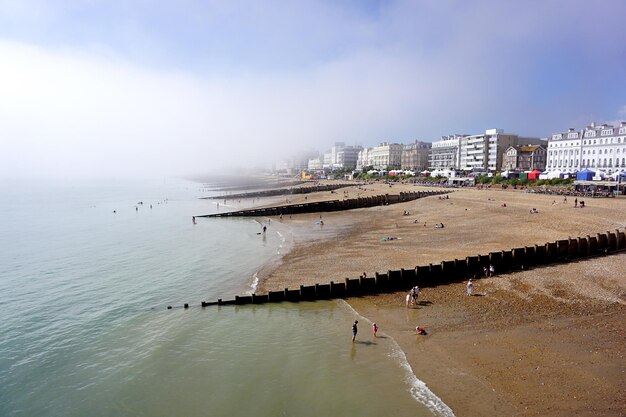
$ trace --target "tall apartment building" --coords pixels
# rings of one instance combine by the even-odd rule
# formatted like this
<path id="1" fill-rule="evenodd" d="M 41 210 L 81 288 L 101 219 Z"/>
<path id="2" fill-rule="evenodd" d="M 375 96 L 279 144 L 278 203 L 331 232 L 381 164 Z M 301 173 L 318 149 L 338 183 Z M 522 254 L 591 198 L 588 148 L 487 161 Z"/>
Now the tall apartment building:
<path id="1" fill-rule="evenodd" d="M 335 168 L 355 168 L 357 165 L 357 161 L 359 153 L 363 148 L 360 146 L 347 146 L 337 152 L 336 155 Z"/>
<path id="2" fill-rule="evenodd" d="M 460 140 L 466 135 L 451 135 L 449 136 L 444 136 L 438 141 L 432 143 L 429 155 L 428 169 L 432 170 L 459 169 L 459 162 Z"/>
<path id="3" fill-rule="evenodd" d="M 330 150 L 324 153 L 323 162 L 323 169 L 329 170 L 347 168 L 352 168 L 356 167 L 359 153 L 363 148 L 360 146 L 347 146 L 342 142 L 336 142 Z"/>
<path id="4" fill-rule="evenodd" d="M 372 165 L 370 156 L 370 152 L 372 148 L 364 148 L 360 151 L 359 151 L 357 159 L 356 168 L 360 170 L 364 168 Z"/>
<path id="5" fill-rule="evenodd" d="M 506 134 L 500 129 L 491 129 L 482 134 L 471 135 L 461 138 L 460 143 L 460 169 L 466 171 L 495 171 L 500 169 L 502 164 L 502 154 L 508 147 L 516 144 L 517 135 Z"/>
<path id="6" fill-rule="evenodd" d="M 546 142 L 539 138 L 524 137 L 522 138 L 515 134 L 504 133 L 503 129 L 489 129 L 483 134 L 465 136 L 460 139 L 460 149 L 459 153 L 460 157 L 460 169 L 466 171 L 487 171 L 492 172 L 502 170 L 503 155 L 510 146 L 522 145 L 542 145 Z"/>
<path id="7" fill-rule="evenodd" d="M 626 171 L 626 122 L 621 122 L 619 128 L 606 124 L 597 124 L 593 123 L 578 132 L 571 128 L 566 132 L 552 134 L 548 147 L 548 154 L 547 171 L 562 171 L 571 172 L 588 168 L 602 171 L 608 174 Z"/>
<path id="8" fill-rule="evenodd" d="M 416 140 L 415 142 L 407 145 L 403 145 L 403 148 L 401 156 L 401 169 L 406 170 L 423 170 L 427 168 L 429 163 L 429 154 L 432 144 Z"/>

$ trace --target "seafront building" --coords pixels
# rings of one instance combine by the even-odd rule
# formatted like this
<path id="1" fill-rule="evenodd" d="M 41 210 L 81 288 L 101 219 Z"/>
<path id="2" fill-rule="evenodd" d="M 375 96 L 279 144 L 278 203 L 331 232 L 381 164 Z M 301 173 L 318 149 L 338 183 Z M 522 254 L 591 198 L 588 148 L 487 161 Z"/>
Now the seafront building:
<path id="1" fill-rule="evenodd" d="M 361 146 L 347 146 L 342 142 L 336 142 L 332 148 L 323 154 L 323 156 L 318 163 L 316 159 L 309 160 L 309 165 L 315 167 L 312 169 L 323 169 L 328 171 L 330 170 L 348 168 L 355 168 L 357 165 L 357 160 L 359 152 L 363 149 Z M 318 168 L 321 161 L 322 168 Z"/>
<path id="2" fill-rule="evenodd" d="M 447 136 L 443 136 L 440 140 L 433 142 L 429 154 L 428 169 L 433 170 L 457 170 L 461 167 L 459 165 L 460 139 L 468 135 L 451 135 Z"/>
<path id="3" fill-rule="evenodd" d="M 585 169 L 597 170 L 606 174 L 613 174 L 617 172 L 626 172 L 626 122 L 621 122 L 619 127 L 606 124 L 599 124 L 593 123 L 578 132 L 571 127 L 567 132 L 560 132 L 552 135 L 548 145 L 548 152 L 547 171 L 573 172 Z"/>
<path id="4" fill-rule="evenodd" d="M 547 171 L 555 171 L 574 172 L 581 169 L 582 141 L 583 131 L 575 131 L 572 127 L 566 132 L 561 132 L 553 134 L 550 139 L 548 145 L 548 154 Z"/>
<path id="5" fill-rule="evenodd" d="M 359 153 L 357 159 L 357 169 L 362 169 L 370 166 L 376 169 L 393 169 L 400 168 L 402 151 L 403 145 L 397 144 L 390 144 L 386 142 L 382 142 L 379 146 L 362 149 Z"/>
<path id="6" fill-rule="evenodd" d="M 481 172 L 496 172 L 502 170 L 503 155 L 508 148 L 512 146 L 525 145 L 544 145 L 546 141 L 539 138 L 525 137 L 521 137 L 515 134 L 506 133 L 501 129 L 489 129 L 483 134 L 465 136 L 460 139 L 459 164 L 460 169 L 464 171 Z"/>
<path id="7" fill-rule="evenodd" d="M 403 148 L 401 156 L 401 169 L 415 171 L 415 170 L 422 171 L 429 167 L 429 154 L 432 144 L 425 142 L 416 140 L 415 142 L 407 145 L 403 145 Z"/>
<path id="8" fill-rule="evenodd" d="M 531 145 L 529 146 L 511 146 L 505 151 L 503 159 L 503 170 L 514 171 L 531 171 L 535 170 L 544 171 L 546 167 L 547 149 L 540 145 Z"/>
<path id="9" fill-rule="evenodd" d="M 376 169 L 400 169 L 401 165 L 402 152 L 405 145 L 394 143 L 383 142 L 378 146 L 360 151 L 357 161 L 357 169 L 362 169 L 363 167 L 372 166 Z"/>

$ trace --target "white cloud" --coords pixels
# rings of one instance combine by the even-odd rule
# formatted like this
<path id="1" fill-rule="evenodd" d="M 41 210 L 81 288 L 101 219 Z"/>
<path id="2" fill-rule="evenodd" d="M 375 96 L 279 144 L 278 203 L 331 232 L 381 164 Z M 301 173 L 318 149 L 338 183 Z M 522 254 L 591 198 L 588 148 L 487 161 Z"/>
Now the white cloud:
<path id="1" fill-rule="evenodd" d="M 306 7 L 248 10 L 240 4 L 218 2 L 216 15 L 200 9 L 192 25 L 201 26 L 205 19 L 227 31 L 208 43 L 194 42 L 154 31 L 140 20 L 116 19 L 112 27 L 133 23 L 115 39 L 135 46 L 119 49 L 96 35 L 108 27 L 94 29 L 88 41 L 60 47 L 33 42 L 0 41 L 0 175 L 42 174 L 94 176 L 163 175 L 204 171 L 214 165 L 263 163 L 277 154 L 308 148 L 323 150 L 336 140 L 371 145 L 383 140 L 408 141 L 414 139 L 431 140 L 448 133 L 476 133 L 494 126 L 525 135 L 546 136 L 553 132 L 607 118 L 623 103 L 624 89 L 618 49 L 606 55 L 612 40 L 626 37 L 625 26 L 612 24 L 620 13 L 606 14 L 606 30 L 596 31 L 580 23 L 589 11 L 582 6 L 563 9 L 558 2 L 545 2 L 535 8 L 498 2 L 455 3 L 439 5 L 401 1 L 386 3 L 374 12 L 358 16 L 329 4 L 306 3 Z M 63 14 L 44 7 L 32 19 L 44 21 L 49 28 L 67 20 Z M 200 59 L 188 66 L 183 58 L 197 51 Z M 187 50 L 179 55 L 177 40 Z M 146 57 L 136 57 L 133 51 L 144 51 Z M 223 64 L 230 59 L 241 59 L 230 66 Z M 155 65 L 162 57 L 170 65 Z M 241 7 L 248 11 L 237 21 Z M 13 9 L 13 15 L 27 12 Z"/>

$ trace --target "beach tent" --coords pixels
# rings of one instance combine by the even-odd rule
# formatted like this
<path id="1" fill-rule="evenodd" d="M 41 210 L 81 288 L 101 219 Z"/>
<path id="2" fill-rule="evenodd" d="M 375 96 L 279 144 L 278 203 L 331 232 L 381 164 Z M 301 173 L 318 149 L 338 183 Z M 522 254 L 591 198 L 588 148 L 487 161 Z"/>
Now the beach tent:
<path id="1" fill-rule="evenodd" d="M 545 180 L 549 179 L 549 173 L 550 172 L 546 171 L 544 172 L 539 175 L 539 179 L 541 180 Z"/>
<path id="2" fill-rule="evenodd" d="M 542 174 L 541 171 L 537 170 L 533 170 L 532 172 L 528 173 L 528 179 L 531 180 L 536 180 L 540 178 L 538 177 Z"/>
<path id="3" fill-rule="evenodd" d="M 588 181 L 592 180 L 593 176 L 596 175 L 594 171 L 588 169 L 584 169 L 584 170 L 578 172 L 575 179 L 580 180 Z"/>
<path id="4" fill-rule="evenodd" d="M 528 173 L 526 172 L 522 172 L 524 173 L 520 173 L 519 178 L 521 180 L 527 180 L 528 178 Z"/>
<path id="5" fill-rule="evenodd" d="M 554 170 L 556 171 L 549 172 L 548 176 L 548 180 L 549 179 L 561 178 L 560 177 L 562 173 L 562 172 L 558 170 Z"/>

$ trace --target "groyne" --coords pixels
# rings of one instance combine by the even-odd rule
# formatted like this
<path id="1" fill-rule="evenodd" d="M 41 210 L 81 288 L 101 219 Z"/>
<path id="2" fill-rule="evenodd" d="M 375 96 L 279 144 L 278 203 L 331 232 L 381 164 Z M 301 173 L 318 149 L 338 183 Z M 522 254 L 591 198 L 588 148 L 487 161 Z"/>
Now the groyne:
<path id="1" fill-rule="evenodd" d="M 323 300 L 371 295 L 388 292 L 405 291 L 416 285 L 423 287 L 430 287 L 442 284 L 465 281 L 469 278 L 483 275 L 483 268 L 493 265 L 497 274 L 506 273 L 555 264 L 561 264 L 583 259 L 587 259 L 626 251 L 626 235 L 624 231 L 616 230 L 583 237 L 562 239 L 540 245 L 520 247 L 457 259 L 442 261 L 440 263 L 416 266 L 408 269 L 392 270 L 382 273 L 377 273 L 372 277 L 347 278 L 340 282 L 333 281 L 277 291 L 270 291 L 266 294 L 254 294 L 234 297 L 234 299 L 200 302 L 201 307 L 228 305 L 238 305 L 271 303 L 289 301 L 293 302 Z M 189 304 L 184 304 L 182 308 L 189 308 Z"/>
<path id="2" fill-rule="evenodd" d="M 375 196 L 352 198 L 353 199 L 323 201 L 307 203 L 284 205 L 254 209 L 250 209 L 205 215 L 198 215 L 194 217 L 230 217 L 253 216 L 263 216 L 267 217 L 272 216 L 338 211 L 394 204 L 410 201 L 426 197 L 450 193 L 450 190 L 443 191 L 439 190 L 435 191 L 403 192 L 393 195 L 388 194 Z"/>
<path id="3" fill-rule="evenodd" d="M 341 188 L 357 186 L 361 184 L 349 183 L 340 183 L 338 184 L 329 184 L 310 186 L 283 188 L 247 192 L 235 194 L 230 194 L 208 197 L 201 197 L 201 199 L 236 199 L 253 198 L 268 197 L 286 195 L 306 194 L 315 192 L 332 191 Z"/>

